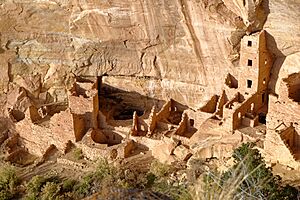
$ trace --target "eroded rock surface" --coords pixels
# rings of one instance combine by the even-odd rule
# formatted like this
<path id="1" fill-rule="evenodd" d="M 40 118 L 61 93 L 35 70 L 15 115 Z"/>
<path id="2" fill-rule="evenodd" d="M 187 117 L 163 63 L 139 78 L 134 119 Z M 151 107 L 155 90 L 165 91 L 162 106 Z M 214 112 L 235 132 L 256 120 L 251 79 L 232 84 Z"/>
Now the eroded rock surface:
<path id="1" fill-rule="evenodd" d="M 263 84 L 263 88 L 254 88 L 255 92 L 269 92 L 263 95 L 262 105 L 268 106 L 267 129 L 275 129 L 280 121 L 286 126 L 291 122 L 299 134 L 299 113 L 295 112 L 290 117 L 282 118 L 290 112 L 299 110 L 299 76 L 300 22 L 299 17 L 300 3 L 296 0 L 178 0 L 114 1 L 78 0 L 15 1 L 3 0 L 0 4 L 0 115 L 13 120 L 18 131 L 35 129 L 31 141 L 24 140 L 23 144 L 32 144 L 33 153 L 40 155 L 48 148 L 40 143 L 54 144 L 62 147 L 70 140 L 80 140 L 87 128 L 97 128 L 97 115 L 101 126 L 111 119 L 115 123 L 118 117 L 124 118 L 122 124 L 125 130 L 114 124 L 114 130 L 135 131 L 139 134 L 148 133 L 154 137 L 153 127 L 164 130 L 166 135 L 173 131 L 180 136 L 187 130 L 194 133 L 204 127 L 213 135 L 224 127 L 230 121 L 229 131 L 237 129 L 241 123 L 257 127 L 259 119 L 266 117 L 256 115 L 260 110 L 251 105 L 251 113 L 248 112 L 252 101 L 259 102 L 259 93 L 250 97 L 240 88 L 252 86 L 252 79 Z M 74 105 L 85 98 L 94 96 L 90 94 L 79 94 L 74 98 L 69 93 L 78 77 L 102 77 L 103 84 L 108 86 L 104 92 L 108 97 L 105 103 L 105 108 L 95 108 L 95 104 L 72 106 L 70 113 L 67 108 L 72 100 Z M 248 34 L 250 38 L 263 29 L 266 30 L 266 43 L 261 43 L 268 53 L 266 79 L 256 76 L 252 69 L 243 70 L 247 63 L 252 66 L 247 56 L 256 56 L 256 52 L 241 52 L 241 39 Z M 72 138 L 72 123 L 66 128 L 65 135 L 59 133 L 61 120 L 60 115 L 71 116 L 75 110 L 85 106 L 90 107 L 72 119 L 63 119 L 71 121 L 81 121 L 77 124 L 82 131 L 76 133 L 78 138 Z M 184 158 L 190 153 L 190 149 L 185 149 L 186 141 L 180 137 L 183 146 L 179 145 L 166 154 Z M 220 149 L 228 154 L 229 150 L 218 143 L 214 149 L 207 147 L 207 154 L 223 156 Z M 167 113 L 167 123 L 155 119 L 155 111 L 150 108 L 155 105 L 161 109 L 157 116 Z M 229 110 L 242 103 L 246 104 L 245 109 L 233 114 Z M 165 110 L 163 106 L 170 102 L 177 102 L 176 110 Z M 124 137 L 112 134 L 107 139 L 118 143 Z M 133 122 L 126 120 L 132 109 L 136 111 Z M 82 125 L 87 116 L 93 116 L 89 126 Z M 239 118 L 238 123 L 228 117 L 227 122 L 221 119 L 227 114 L 233 118 Z M 48 137 L 40 138 L 41 142 L 34 141 L 44 131 Z M 198 132 L 194 144 L 198 142 L 199 138 L 207 139 Z M 232 143 L 240 142 L 239 134 Z M 36 124 L 41 124 L 49 129 L 42 129 Z M 53 129 L 58 131 L 57 139 L 53 133 Z M 258 134 L 261 130 L 255 129 L 252 134 Z M 121 155 L 128 153 L 125 146 Z M 111 156 L 117 153 L 112 147 Z M 128 105 L 135 102 L 134 109 Z M 213 115 L 214 120 L 205 121 Z M 137 129 L 127 128 L 133 124 Z M 20 136 L 27 138 L 25 131 Z M 244 83 L 234 83 L 239 79 Z M 273 59 L 275 64 L 268 63 Z M 79 79 L 79 83 L 87 81 Z M 253 73 L 250 81 L 248 76 Z M 267 102 L 269 93 L 272 95 Z M 194 127 L 196 131 L 192 130 L 189 126 Z M 140 111 L 144 116 L 138 116 Z M 104 113 L 93 112 L 100 110 Z M 121 100 L 119 94 L 124 95 Z M 106 119 L 99 119 L 102 115 Z M 259 65 L 264 64 L 259 60 Z M 109 124 L 105 128 L 110 129 Z"/>

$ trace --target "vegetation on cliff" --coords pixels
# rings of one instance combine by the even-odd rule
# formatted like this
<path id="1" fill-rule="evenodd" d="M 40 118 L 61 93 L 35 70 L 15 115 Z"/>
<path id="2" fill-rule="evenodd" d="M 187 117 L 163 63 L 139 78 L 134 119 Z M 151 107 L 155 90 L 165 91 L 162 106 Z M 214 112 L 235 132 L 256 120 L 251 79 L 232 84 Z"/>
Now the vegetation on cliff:
<path id="1" fill-rule="evenodd" d="M 157 197 L 161 199 L 195 200 L 209 199 L 213 200 L 218 199 L 267 199 L 274 200 L 297 199 L 299 194 L 297 189 L 288 185 L 283 184 L 280 177 L 273 175 L 271 169 L 267 167 L 259 152 L 252 143 L 247 143 L 234 150 L 233 157 L 236 163 L 224 173 L 217 172 L 211 169 L 204 172 L 199 176 L 196 182 L 189 180 L 186 176 L 187 169 L 181 168 L 181 169 L 154 161 L 149 168 L 145 171 L 117 168 L 112 165 L 106 160 L 99 160 L 95 170 L 82 176 L 82 178 L 78 180 L 56 176 L 40 175 L 33 176 L 27 183 L 21 181 L 16 172 L 12 167 L 2 167 L 0 175 L 0 200 L 13 199 L 25 199 L 29 200 L 38 199 L 46 200 L 59 199 L 81 199 L 88 196 L 93 195 L 101 199 L 127 199 L 133 197 L 138 199 L 146 196 Z"/>
<path id="2" fill-rule="evenodd" d="M 227 200 L 242 199 L 257 199 L 280 200 L 297 199 L 299 196 L 299 191 L 295 188 L 289 185 L 284 185 L 279 176 L 274 176 L 271 170 L 271 168 L 267 167 L 261 155 L 253 143 L 242 144 L 242 145 L 233 151 L 233 157 L 235 160 L 235 164 L 224 173 L 213 172 L 209 171 L 202 175 L 202 179 L 194 186 L 194 190 L 196 193 L 197 199 L 223 199 Z"/>

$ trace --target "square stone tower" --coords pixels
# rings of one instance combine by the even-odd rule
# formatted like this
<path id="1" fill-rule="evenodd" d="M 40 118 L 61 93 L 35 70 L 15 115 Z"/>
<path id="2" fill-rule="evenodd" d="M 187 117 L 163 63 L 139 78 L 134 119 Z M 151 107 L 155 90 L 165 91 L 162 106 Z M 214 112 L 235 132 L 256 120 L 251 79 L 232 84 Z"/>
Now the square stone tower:
<path id="1" fill-rule="evenodd" d="M 238 83 L 239 83 L 239 91 L 243 94 L 250 94 L 259 93 L 264 94 L 267 89 L 270 75 L 270 71 L 272 64 L 272 58 L 270 53 L 268 52 L 266 42 L 266 31 L 262 31 L 248 36 L 244 36 L 241 41 L 240 62 L 240 71 Z M 262 95 L 262 98 L 265 99 L 267 95 Z"/>

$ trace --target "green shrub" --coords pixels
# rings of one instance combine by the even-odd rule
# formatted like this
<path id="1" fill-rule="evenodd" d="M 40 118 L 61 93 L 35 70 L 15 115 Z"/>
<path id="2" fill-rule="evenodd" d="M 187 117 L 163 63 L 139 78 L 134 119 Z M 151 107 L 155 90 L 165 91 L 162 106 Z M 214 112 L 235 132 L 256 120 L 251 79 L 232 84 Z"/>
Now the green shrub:
<path id="1" fill-rule="evenodd" d="M 37 175 L 38 176 L 34 176 L 28 183 L 26 187 L 27 194 L 27 198 L 25 199 L 33 199 L 37 197 L 41 191 L 41 190 L 43 186 L 47 181 L 47 179 L 45 177 Z"/>
<path id="2" fill-rule="evenodd" d="M 155 183 L 156 177 L 152 172 L 149 172 L 146 177 L 147 181 L 147 182 L 146 186 L 149 187 L 150 187 Z"/>
<path id="3" fill-rule="evenodd" d="M 59 184 L 58 184 L 54 182 L 47 182 L 43 187 L 41 193 L 41 199 L 44 200 L 50 200 L 59 199 L 60 189 L 60 188 Z"/>
<path id="4" fill-rule="evenodd" d="M 59 185 L 61 181 L 59 177 L 55 176 L 46 177 L 38 175 L 33 177 L 32 177 L 30 181 L 27 183 L 26 187 L 26 191 L 27 193 L 25 199 L 28 200 L 32 200 L 36 199 L 42 195 L 42 194 L 44 194 L 45 197 L 45 192 L 43 193 L 43 191 L 44 187 L 48 184 L 48 185 L 46 188 L 46 190 L 50 190 L 49 185 Z"/>
<path id="5" fill-rule="evenodd" d="M 183 183 L 176 182 L 172 182 L 168 177 L 163 177 L 165 178 L 155 179 L 155 180 L 151 187 L 151 190 L 165 195 L 175 200 L 191 200 L 193 199 L 187 185 Z"/>
<path id="6" fill-rule="evenodd" d="M 36 200 L 37 199 L 37 195 L 33 193 L 27 193 L 27 194 L 24 199 L 27 200 Z"/>
<path id="7" fill-rule="evenodd" d="M 9 191 L 7 190 L 1 190 L 0 193 L 0 199 L 3 200 L 8 200 L 13 198 L 13 194 Z"/>
<path id="8" fill-rule="evenodd" d="M 73 151 L 74 158 L 77 160 L 79 160 L 83 158 L 83 154 L 81 149 L 79 148 L 75 148 Z"/>
<path id="9" fill-rule="evenodd" d="M 150 188 L 150 189 L 154 191 L 168 196 L 175 200 L 191 200 L 192 198 L 188 188 L 187 187 L 186 183 L 182 183 L 177 180 L 171 180 L 170 178 L 170 174 L 174 171 L 172 167 L 166 164 L 161 163 L 157 161 L 155 161 L 151 163 L 151 165 L 149 171 L 146 176 L 147 183 L 146 186 Z"/>
<path id="10" fill-rule="evenodd" d="M 13 168 L 8 166 L 9 167 L 3 167 L 0 172 L 0 198 L 1 200 L 10 199 L 14 197 L 17 191 L 16 187 L 18 186 L 19 180 L 14 169 Z"/>
<path id="11" fill-rule="evenodd" d="M 284 187 L 279 176 L 273 176 L 271 169 L 267 167 L 258 150 L 254 148 L 254 143 L 246 143 L 248 144 L 243 144 L 238 148 L 234 150 L 233 157 L 235 160 L 235 164 L 226 172 L 222 174 L 215 172 L 208 172 L 202 176 L 202 178 L 194 188 L 194 192 L 197 199 L 220 199 L 227 200 L 250 199 L 286 200 L 291 199 L 297 199 L 298 191 L 294 188 L 288 185 Z"/>
<path id="12" fill-rule="evenodd" d="M 76 181 L 72 179 L 66 179 L 68 180 L 64 180 L 62 184 L 62 188 L 63 192 L 68 192 L 72 191 L 75 185 L 76 185 Z"/>
<path id="13" fill-rule="evenodd" d="M 148 184 L 148 181 L 146 172 L 142 172 L 137 170 L 133 170 L 128 169 L 120 171 L 119 171 L 115 173 L 115 174 L 111 179 L 111 184 L 116 185 L 114 184 L 117 180 L 118 186 L 119 186 L 123 188 L 127 188 L 127 189 L 131 188 L 138 189 L 143 189 L 149 186 L 150 188 L 150 184 Z M 107 179 L 106 177 L 105 182 Z"/>
<path id="14" fill-rule="evenodd" d="M 267 198 L 273 200 L 286 199 L 286 195 L 293 199 L 296 199 L 298 193 L 296 189 L 290 186 L 286 186 L 282 187 L 281 180 L 279 176 L 274 176 L 270 168 L 266 167 L 266 165 L 261 155 L 258 150 L 254 148 L 254 143 L 246 143 L 248 144 L 243 144 L 238 148 L 234 150 L 233 156 L 235 160 L 236 164 L 228 172 L 224 174 L 223 178 L 226 182 L 227 177 L 230 176 L 237 174 L 235 173 L 242 174 L 243 179 L 242 177 L 235 193 L 241 196 L 263 198 Z"/>
<path id="15" fill-rule="evenodd" d="M 83 177 L 82 181 L 77 184 L 74 188 L 74 190 L 75 194 L 79 196 L 80 198 L 84 197 L 89 194 L 91 193 L 92 183 L 93 185 L 94 178 L 92 174 L 89 174 L 84 177 Z"/>
<path id="16" fill-rule="evenodd" d="M 152 161 L 149 172 L 156 176 L 157 177 L 164 177 L 170 173 L 171 169 L 169 165 L 161 163 L 157 161 L 154 161 L 153 163 Z"/>
<path id="17" fill-rule="evenodd" d="M 101 180 L 108 176 L 111 176 L 116 175 L 117 171 L 117 169 L 113 166 L 111 166 L 106 159 L 100 159 L 97 164 L 97 166 L 95 174 L 95 178 L 98 178 L 96 179 Z"/>
<path id="18" fill-rule="evenodd" d="M 100 159 L 97 164 L 97 168 L 96 168 L 95 172 L 88 174 L 85 176 L 83 178 L 80 182 L 75 185 L 73 190 L 78 197 L 81 198 L 86 196 L 92 194 L 92 190 L 99 190 L 100 187 L 109 187 L 109 185 L 118 183 L 117 182 L 117 178 L 118 174 L 116 168 L 110 165 L 107 160 L 103 159 Z"/>

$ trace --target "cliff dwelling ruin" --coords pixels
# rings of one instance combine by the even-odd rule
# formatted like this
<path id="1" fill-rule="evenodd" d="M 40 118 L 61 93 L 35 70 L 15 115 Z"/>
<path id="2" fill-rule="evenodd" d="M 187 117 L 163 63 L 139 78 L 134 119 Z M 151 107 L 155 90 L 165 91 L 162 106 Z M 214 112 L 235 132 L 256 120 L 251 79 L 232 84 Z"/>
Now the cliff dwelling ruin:
<path id="1" fill-rule="evenodd" d="M 81 149 L 86 158 L 93 160 L 102 157 L 110 159 L 127 158 L 141 153 L 151 151 L 152 155 L 161 161 L 171 163 L 177 160 L 187 161 L 194 154 L 202 158 L 223 158 L 230 157 L 233 148 L 242 142 L 259 140 L 264 141 L 264 148 L 274 161 L 298 167 L 300 158 L 299 133 L 299 126 L 298 121 L 300 113 L 296 112 L 289 119 L 282 118 L 283 114 L 289 112 L 285 107 L 280 107 L 290 101 L 291 110 L 300 110 L 300 81 L 299 73 L 288 74 L 282 81 L 280 88 L 285 91 L 285 96 L 279 98 L 268 89 L 273 61 L 272 54 L 267 50 L 266 31 L 263 31 L 244 36 L 241 41 L 239 66 L 225 77 L 223 89 L 219 94 L 215 94 L 197 109 L 191 108 L 174 99 L 158 99 L 141 94 L 125 84 L 120 88 L 110 84 L 116 77 L 104 75 L 100 76 L 76 76 L 73 85 L 69 88 L 65 99 L 50 99 L 46 95 L 38 97 L 30 96 L 23 87 L 17 88 L 11 93 L 11 106 L 6 111 L 15 124 L 15 128 L 19 135 L 18 141 L 29 153 L 39 156 L 45 155 L 50 149 L 55 148 L 63 154 L 67 152 L 70 143 Z M 37 100 L 44 98 L 44 102 Z M 282 154 L 288 155 L 283 158 Z"/>
<path id="2" fill-rule="evenodd" d="M 194 200 L 194 189 L 218 188 L 216 194 L 232 196 L 242 193 L 246 194 L 226 199 L 252 198 L 267 199 L 272 195 L 282 195 L 273 189 L 284 192 L 291 186 L 300 192 L 300 0 L 151 0 L 142 1 L 118 0 L 77 0 L 73 1 L 59 0 L 2 0 L 0 4 L 0 200 L 4 190 L 10 198 L 45 199 L 51 192 L 61 199 L 97 198 L 96 193 L 116 199 L 105 191 L 117 194 L 120 189 L 126 188 L 125 195 L 130 193 L 155 195 L 154 199 L 165 199 L 159 197 L 166 195 L 166 199 L 176 199 L 171 192 L 185 196 L 185 190 Z M 257 174 L 250 172 L 248 176 L 237 176 L 242 187 L 250 182 L 254 189 L 240 190 L 238 186 L 234 192 L 222 192 L 232 187 L 232 181 L 238 173 L 231 173 L 232 179 L 221 175 L 235 170 L 238 163 L 244 163 L 247 159 L 239 160 L 235 153 L 244 153 L 246 149 L 258 156 L 247 156 L 252 161 L 257 159 L 268 172 L 269 193 L 254 180 Z M 11 180 L 15 185 L 13 190 L 2 173 L 14 169 L 20 182 Z M 40 176 L 46 179 L 35 193 L 30 190 Z M 213 179 L 217 183 L 205 182 L 205 173 L 222 179 Z M 160 187 L 171 189 L 161 193 Z M 266 185 L 264 175 L 261 186 Z M 169 171 L 162 175 L 159 170 Z M 65 188 L 65 184 L 74 186 Z"/>

